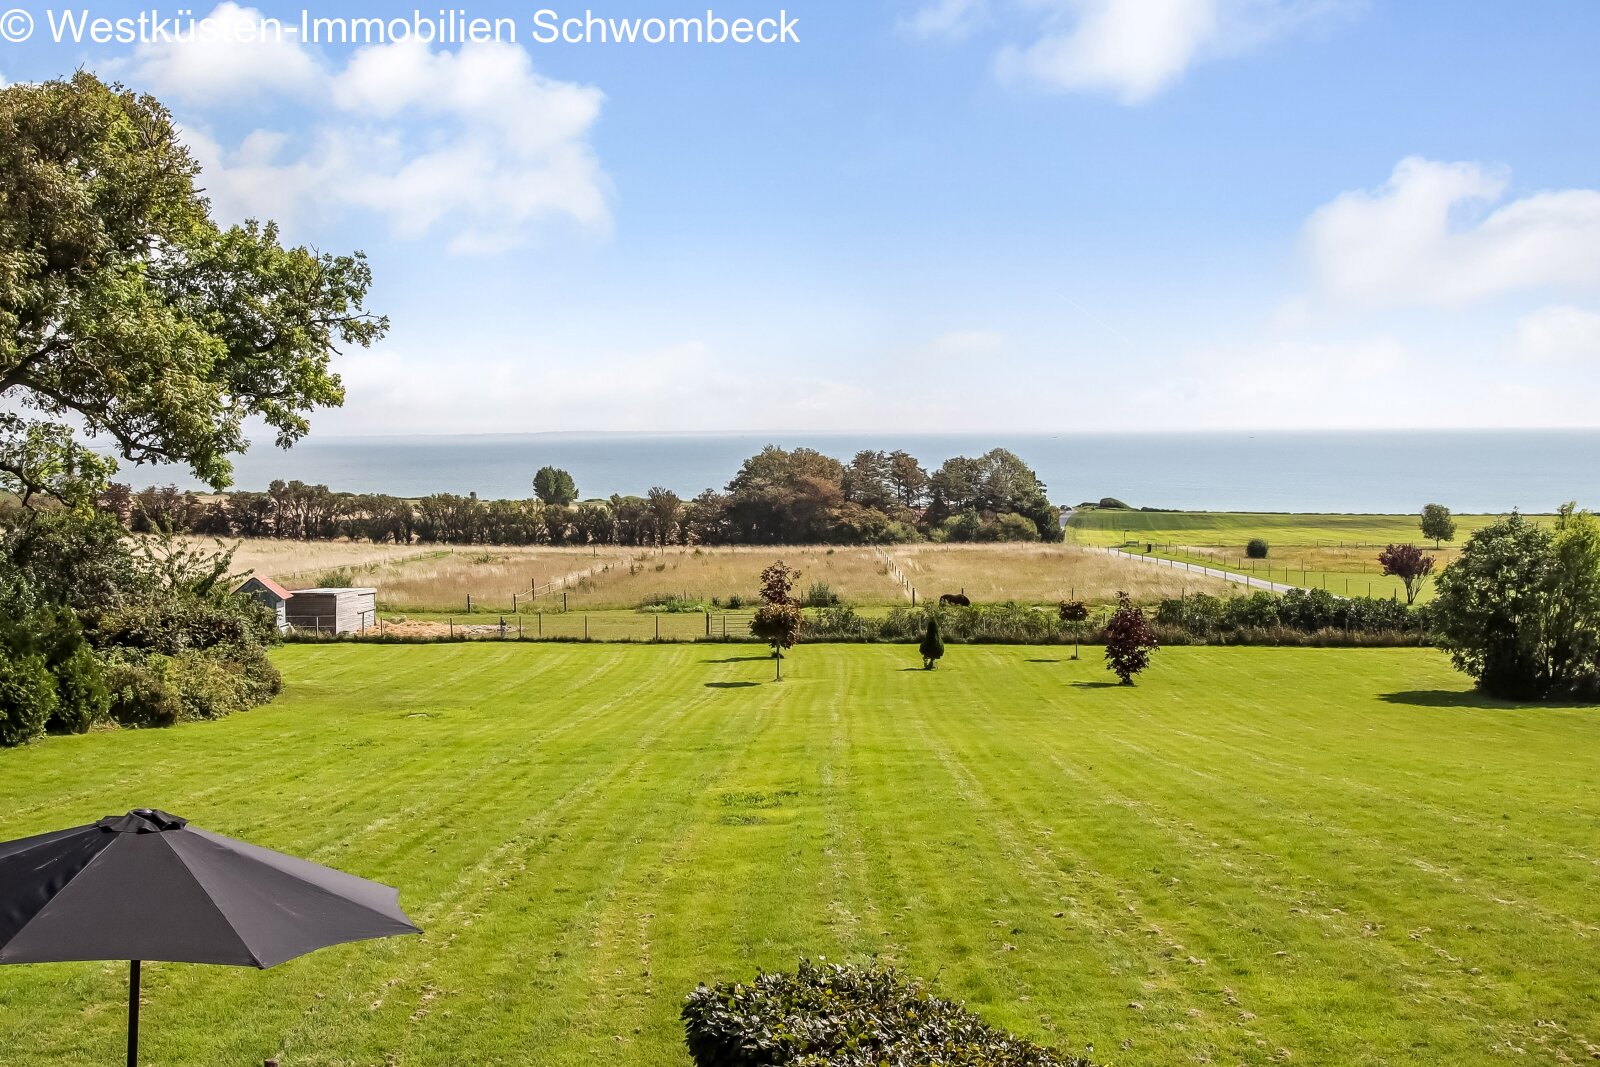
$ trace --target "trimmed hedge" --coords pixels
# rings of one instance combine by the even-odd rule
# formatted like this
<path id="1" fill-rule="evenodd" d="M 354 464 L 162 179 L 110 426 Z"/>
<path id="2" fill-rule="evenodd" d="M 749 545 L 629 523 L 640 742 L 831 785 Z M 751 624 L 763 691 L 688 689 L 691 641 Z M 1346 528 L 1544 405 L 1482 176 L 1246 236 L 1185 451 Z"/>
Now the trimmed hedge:
<path id="1" fill-rule="evenodd" d="M 729 983 L 710 988 L 702 985 L 689 995 L 682 1011 L 688 1049 L 698 1067 L 1093 1067 L 1088 1061 L 1028 1042 L 991 1026 L 962 1006 L 932 995 L 923 981 L 902 978 L 889 968 L 844 966 L 801 960 L 796 973 L 760 973 L 752 983 Z"/>

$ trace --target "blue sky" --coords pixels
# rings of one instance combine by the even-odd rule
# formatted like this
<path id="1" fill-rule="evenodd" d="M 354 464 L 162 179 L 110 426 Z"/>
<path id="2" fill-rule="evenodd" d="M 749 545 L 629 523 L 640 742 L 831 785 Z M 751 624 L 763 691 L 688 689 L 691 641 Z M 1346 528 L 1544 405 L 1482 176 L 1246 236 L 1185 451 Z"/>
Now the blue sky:
<path id="1" fill-rule="evenodd" d="M 219 218 L 278 217 L 291 240 L 369 253 L 378 279 L 371 302 L 395 323 L 379 348 L 341 360 L 350 402 L 313 420 L 318 434 L 583 430 L 1008 430 L 1600 426 L 1600 36 L 1600 5 L 1328 0 L 914 0 L 713 4 L 722 16 L 794 16 L 801 43 L 770 47 L 520 43 L 460 47 L 50 43 L 47 2 L 19 0 L 38 26 L 28 44 L 0 44 L 0 77 L 25 82 L 87 67 L 168 100 L 202 162 Z M 593 3 L 597 15 L 621 18 L 701 15 L 704 3 Z M 465 3 L 470 14 L 530 22 L 539 6 L 582 16 L 583 5 Z M 263 3 L 214 11 L 224 21 L 272 15 L 297 23 L 300 7 Z M 397 4 L 313 4 L 315 17 L 394 15 Z M 149 9 L 137 4 L 71 5 L 113 19 Z"/>

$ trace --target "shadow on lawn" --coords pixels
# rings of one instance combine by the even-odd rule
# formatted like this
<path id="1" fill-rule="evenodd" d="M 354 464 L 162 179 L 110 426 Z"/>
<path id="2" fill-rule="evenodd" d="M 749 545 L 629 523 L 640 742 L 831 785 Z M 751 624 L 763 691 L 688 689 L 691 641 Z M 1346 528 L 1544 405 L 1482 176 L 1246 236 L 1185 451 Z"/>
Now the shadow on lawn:
<path id="1" fill-rule="evenodd" d="M 705 688 L 722 689 L 739 689 L 759 686 L 761 683 L 750 681 L 735 681 L 733 682 L 711 682 L 705 683 Z"/>
<path id="2" fill-rule="evenodd" d="M 1078 681 L 1070 683 L 1074 688 L 1087 689 L 1106 689 L 1125 688 L 1120 683 L 1104 681 Z"/>
<path id="3" fill-rule="evenodd" d="M 770 662 L 773 657 L 769 654 L 764 655 L 735 657 L 720 659 L 708 659 L 701 662 L 709 664 L 732 664 L 758 662 Z"/>
<path id="4" fill-rule="evenodd" d="M 1421 690 L 1381 694 L 1379 699 L 1388 703 L 1413 707 L 1470 710 L 1576 709 L 1593 708 L 1593 704 L 1568 701 L 1516 701 L 1497 698 L 1472 690 L 1459 691 L 1443 690 Z"/>

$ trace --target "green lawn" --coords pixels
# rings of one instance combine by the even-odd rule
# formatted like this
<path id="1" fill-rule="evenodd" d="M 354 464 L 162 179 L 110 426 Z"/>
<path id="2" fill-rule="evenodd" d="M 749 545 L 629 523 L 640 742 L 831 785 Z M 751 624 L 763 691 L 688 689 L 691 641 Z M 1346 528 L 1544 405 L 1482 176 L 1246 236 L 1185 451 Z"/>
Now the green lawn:
<path id="1" fill-rule="evenodd" d="M 1111 688 L 1097 658 L 1071 663 L 1060 649 L 954 647 L 939 672 L 909 671 L 915 650 L 876 646 L 802 646 L 773 686 L 770 662 L 741 647 L 515 645 L 295 646 L 279 653 L 289 690 L 276 705 L 220 723 L 50 741 L 0 755 L 0 840 L 79 823 L 136 805 L 160 805 L 200 824 L 396 884 L 425 937 L 332 949 L 264 973 L 159 964 L 146 969 L 146 1062 L 169 1067 L 248 1065 L 281 1053 L 286 1067 L 685 1064 L 677 1007 L 696 982 L 740 977 L 814 953 L 841 960 L 883 956 L 931 978 L 998 1024 L 1120 1065 L 1565 1063 L 1590 1060 L 1600 1027 L 1600 709 L 1502 707 L 1473 697 L 1440 654 L 1424 650 L 1167 649 L 1138 689 Z M 12 1067 L 120 1063 L 124 967 L 89 964 L 0 968 L 0 1062 Z"/>
<path id="2" fill-rule="evenodd" d="M 1324 546 L 1383 545 L 1393 541 L 1429 545 L 1421 536 L 1418 515 L 1254 513 L 1232 512 L 1150 512 L 1092 509 L 1075 512 L 1067 529 L 1068 540 L 1095 545 L 1114 545 L 1130 541 L 1168 543 L 1221 547 L 1239 553 L 1251 537 L 1263 537 L 1276 546 Z M 1470 533 L 1501 518 L 1497 515 L 1457 515 L 1457 543 L 1465 540 Z"/>

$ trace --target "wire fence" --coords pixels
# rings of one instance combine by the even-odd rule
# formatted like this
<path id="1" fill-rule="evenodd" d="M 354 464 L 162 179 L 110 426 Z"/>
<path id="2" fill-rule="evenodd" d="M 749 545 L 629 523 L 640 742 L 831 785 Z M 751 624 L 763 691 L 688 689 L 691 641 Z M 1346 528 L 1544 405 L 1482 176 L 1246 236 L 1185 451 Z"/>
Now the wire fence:
<path id="1" fill-rule="evenodd" d="M 291 626 L 288 637 L 312 641 L 331 637 L 385 641 L 486 640 L 628 642 L 681 642 L 707 640 L 752 641 L 750 630 L 754 612 L 665 612 L 645 613 L 623 612 L 556 612 L 480 613 L 398 620 L 383 618 L 339 631 L 332 625 Z"/>

